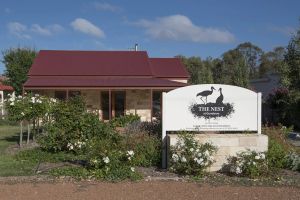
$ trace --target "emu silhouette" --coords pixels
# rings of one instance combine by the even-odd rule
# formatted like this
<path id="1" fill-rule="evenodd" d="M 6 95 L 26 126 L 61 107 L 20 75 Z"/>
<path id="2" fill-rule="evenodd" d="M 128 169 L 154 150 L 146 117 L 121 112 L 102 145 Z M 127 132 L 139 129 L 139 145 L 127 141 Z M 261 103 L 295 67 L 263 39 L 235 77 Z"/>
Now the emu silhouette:
<path id="1" fill-rule="evenodd" d="M 213 87 L 211 87 L 211 90 L 206 90 L 201 92 L 196 95 L 196 97 L 201 96 L 200 98 L 203 102 L 205 105 L 207 102 L 207 96 L 208 96 L 210 95 L 214 92 L 212 91 L 216 89 Z M 201 98 L 205 97 L 206 98 L 206 102 L 205 103 L 203 99 Z"/>
<path id="2" fill-rule="evenodd" d="M 216 104 L 220 104 L 219 105 L 223 103 L 224 96 L 223 96 L 222 92 L 222 88 L 219 88 L 218 92 L 219 91 L 220 91 L 220 95 L 216 100 Z"/>

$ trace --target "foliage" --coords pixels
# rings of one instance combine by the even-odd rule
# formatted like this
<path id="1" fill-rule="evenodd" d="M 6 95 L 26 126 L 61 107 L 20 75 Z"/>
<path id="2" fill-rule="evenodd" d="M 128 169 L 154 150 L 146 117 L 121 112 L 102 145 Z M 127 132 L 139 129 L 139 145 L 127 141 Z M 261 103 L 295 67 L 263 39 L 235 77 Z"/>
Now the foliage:
<path id="1" fill-rule="evenodd" d="M 6 68 L 5 71 L 4 75 L 8 78 L 7 83 L 7 84 L 12 86 L 15 90 L 17 95 L 21 94 L 22 92 L 22 86 L 25 82 L 27 79 L 27 74 L 32 64 L 35 57 L 36 57 L 37 53 L 34 49 L 26 48 L 22 48 L 18 47 L 20 48 L 12 48 L 2 52 L 3 56 L 3 62 Z"/>
<path id="2" fill-rule="evenodd" d="M 276 122 L 278 123 L 282 123 L 288 126 L 294 125 L 299 127 L 300 125 L 298 120 L 300 116 L 300 91 L 290 90 L 286 88 L 279 88 L 275 90 L 269 96 L 267 100 L 267 103 L 270 107 L 272 109 L 277 113 L 278 118 Z"/>
<path id="3" fill-rule="evenodd" d="M 60 162 L 77 160 L 80 158 L 73 153 L 71 152 L 56 152 L 56 153 L 44 151 L 40 148 L 33 148 L 35 149 L 24 150 L 19 152 L 15 157 L 17 160 L 22 161 L 28 161 L 36 163 L 41 162 Z"/>
<path id="4" fill-rule="evenodd" d="M 170 170 L 180 174 L 199 176 L 201 176 L 206 169 L 213 164 L 214 160 L 213 155 L 217 150 L 216 147 L 208 143 L 200 144 L 194 139 L 193 135 L 185 133 L 182 133 L 179 137 L 179 139 L 175 146 L 171 147 L 170 154 L 171 155 L 170 162 Z"/>
<path id="5" fill-rule="evenodd" d="M 270 172 L 268 165 L 268 164 L 265 153 L 247 150 L 239 153 L 235 156 L 232 156 L 228 158 L 228 164 L 229 172 L 236 175 L 249 177 L 252 178 L 257 178 L 263 176 L 267 176 Z"/>
<path id="6" fill-rule="evenodd" d="M 207 61 L 202 61 L 200 57 L 193 57 L 187 58 L 183 56 L 178 56 L 176 57 L 180 58 L 182 62 L 186 67 L 190 75 L 190 78 L 189 83 L 196 84 L 202 84 L 209 83 L 213 83 L 213 80 L 211 68 L 211 60 L 209 59 L 205 60 Z"/>
<path id="7" fill-rule="evenodd" d="M 276 140 L 270 139 L 269 142 L 268 150 L 267 154 L 268 164 L 270 168 L 277 169 L 285 168 L 287 160 L 286 159 L 287 152 L 285 151 L 283 147 L 280 143 L 276 142 Z"/>
<path id="8" fill-rule="evenodd" d="M 45 124 L 45 128 L 46 132 L 38 137 L 38 142 L 41 146 L 43 148 L 49 151 L 55 151 L 70 150 L 75 151 L 82 152 L 85 145 L 86 141 L 95 138 L 104 138 L 112 136 L 114 132 L 110 126 L 100 121 L 98 116 L 92 113 L 87 113 L 85 110 L 85 106 L 84 102 L 81 97 L 75 97 L 65 101 L 59 102 L 55 107 L 50 114 L 52 116 L 52 120 Z"/>
<path id="9" fill-rule="evenodd" d="M 295 147 L 287 140 L 286 133 L 286 128 L 281 126 L 277 127 L 273 127 L 275 126 L 271 127 L 263 127 L 262 129 L 262 133 L 268 136 L 270 143 L 268 144 L 272 144 L 271 140 L 272 141 L 273 141 L 282 147 L 285 152 L 287 153 L 295 151 Z M 269 145 L 269 148 L 273 146 Z"/>
<path id="10" fill-rule="evenodd" d="M 246 43 L 242 43 L 237 46 L 236 49 L 244 58 L 246 63 L 247 71 L 249 71 L 249 74 L 250 78 L 256 78 L 258 77 L 257 74 L 260 62 L 260 59 L 263 53 L 262 49 L 255 45 L 249 42 L 244 42 Z"/>
<path id="11" fill-rule="evenodd" d="M 97 179 L 111 181 L 119 181 L 127 179 L 133 180 L 138 180 L 142 178 L 143 177 L 139 174 L 134 172 L 129 168 L 124 167 L 120 168 L 111 169 L 110 171 L 106 171 L 102 169 L 91 169 L 80 167 L 66 167 L 62 168 L 59 168 L 50 170 L 50 174 L 54 176 L 68 176 L 73 177 L 79 180 L 84 179 Z"/>
<path id="12" fill-rule="evenodd" d="M 286 51 L 284 47 L 277 47 L 272 50 L 274 51 L 266 52 L 265 52 L 261 55 L 259 69 L 259 76 L 262 77 L 267 73 L 280 73 L 282 70 L 285 64 L 284 60 L 284 56 L 286 53 Z"/>
<path id="13" fill-rule="evenodd" d="M 140 121 L 140 116 L 131 114 L 127 115 L 126 115 L 114 118 L 115 119 L 110 120 L 110 125 L 111 123 L 112 127 L 125 127 L 127 125 L 136 121 Z"/>
<path id="14" fill-rule="evenodd" d="M 291 153 L 286 156 L 287 163 L 286 165 L 289 169 L 300 172 L 300 156 L 298 154 L 294 153 Z"/>
<path id="15" fill-rule="evenodd" d="M 124 130 L 124 134 L 145 134 L 152 135 L 158 137 L 160 137 L 162 128 L 161 120 L 156 120 L 151 122 L 144 121 L 146 122 L 135 121 L 131 123 L 126 125 Z"/>
<path id="16" fill-rule="evenodd" d="M 285 55 L 285 59 L 286 65 L 282 72 L 282 76 L 283 82 L 287 88 L 291 89 L 292 90 L 300 90 L 300 29 L 298 29 L 297 33 L 292 37 L 288 45 L 286 54 Z"/>
<path id="17" fill-rule="evenodd" d="M 88 169 L 95 172 L 94 178 L 100 178 L 108 180 L 122 180 L 128 178 L 139 177 L 138 173 L 135 171 L 134 162 L 136 156 L 135 151 L 124 147 L 122 148 L 121 144 L 119 140 L 106 139 L 104 140 L 91 140 L 87 142 L 87 148 L 86 153 L 87 157 L 87 161 L 89 165 Z"/>
<path id="18" fill-rule="evenodd" d="M 146 133 L 141 132 L 139 133 L 128 133 L 123 135 L 122 140 L 121 146 L 125 149 L 131 149 L 135 152 L 135 156 L 132 162 L 134 166 L 141 166 L 145 167 L 154 166 L 160 167 L 161 155 L 161 139 L 154 135 L 150 135 Z"/>
<path id="19" fill-rule="evenodd" d="M 229 50 L 223 54 L 222 66 L 223 70 L 223 76 L 224 76 L 223 80 L 223 84 L 229 84 L 247 88 L 248 87 L 249 77 L 249 70 L 245 59 L 240 51 L 236 50 Z"/>

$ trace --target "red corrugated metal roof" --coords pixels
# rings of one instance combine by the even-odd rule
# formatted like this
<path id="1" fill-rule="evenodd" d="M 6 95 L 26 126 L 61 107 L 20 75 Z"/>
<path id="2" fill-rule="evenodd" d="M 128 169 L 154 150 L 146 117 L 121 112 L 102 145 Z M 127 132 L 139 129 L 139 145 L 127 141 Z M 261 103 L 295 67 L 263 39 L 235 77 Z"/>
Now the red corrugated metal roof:
<path id="1" fill-rule="evenodd" d="M 106 76 L 153 76 L 149 65 L 147 52 L 143 51 L 70 51 L 48 50 L 41 50 L 35 60 L 29 72 L 29 76 L 42 75 L 56 75 L 83 76 L 88 75 L 95 76 L 93 75 Z"/>
<path id="2" fill-rule="evenodd" d="M 149 58 L 150 66 L 151 64 L 152 71 L 155 77 L 170 78 L 187 78 L 190 76 L 189 75 L 184 66 L 181 62 L 179 58 Z"/>
<path id="3" fill-rule="evenodd" d="M 184 86 L 187 84 L 160 79 L 158 78 L 188 78 L 188 74 L 184 67 L 178 58 L 148 58 L 147 51 L 74 51 L 52 50 L 41 50 L 35 60 L 29 72 L 29 78 L 24 85 L 25 88 L 32 87 L 84 87 L 156 87 L 179 87 Z"/>
<path id="4" fill-rule="evenodd" d="M 13 87 L 6 85 L 4 85 L 0 84 L 0 90 L 3 91 L 13 91 L 14 90 Z"/>
<path id="5" fill-rule="evenodd" d="M 180 82 L 171 81 L 163 79 L 155 78 L 141 78 L 107 77 L 96 77 L 88 76 L 90 77 L 72 76 L 67 77 L 65 76 L 37 76 L 35 77 L 31 77 L 24 85 L 25 88 L 44 87 L 175 87 L 173 88 L 180 87 L 188 85 Z"/>

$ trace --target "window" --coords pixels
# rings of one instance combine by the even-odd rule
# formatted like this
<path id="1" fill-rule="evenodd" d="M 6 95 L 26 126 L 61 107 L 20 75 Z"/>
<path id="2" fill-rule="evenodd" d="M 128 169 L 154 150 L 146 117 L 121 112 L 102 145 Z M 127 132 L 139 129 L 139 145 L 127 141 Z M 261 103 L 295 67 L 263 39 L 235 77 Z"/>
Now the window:
<path id="1" fill-rule="evenodd" d="M 162 93 L 159 91 L 154 91 L 152 94 L 152 117 L 156 118 L 160 118 L 161 116 L 161 98 L 162 94 L 161 96 Z"/>
<path id="2" fill-rule="evenodd" d="M 101 94 L 101 102 L 102 118 L 104 120 L 109 120 L 109 92 L 107 91 L 102 91 Z"/>
<path id="3" fill-rule="evenodd" d="M 65 100 L 67 96 L 67 92 L 65 91 L 55 91 L 55 98 L 59 99 L 60 100 Z"/>
<path id="4" fill-rule="evenodd" d="M 75 97 L 76 96 L 80 96 L 81 94 L 81 92 L 79 91 L 69 91 L 69 98 Z"/>
<path id="5" fill-rule="evenodd" d="M 114 96 L 114 117 L 117 117 L 124 116 L 125 110 L 125 92 L 123 91 L 115 91 L 117 92 L 113 92 Z"/>

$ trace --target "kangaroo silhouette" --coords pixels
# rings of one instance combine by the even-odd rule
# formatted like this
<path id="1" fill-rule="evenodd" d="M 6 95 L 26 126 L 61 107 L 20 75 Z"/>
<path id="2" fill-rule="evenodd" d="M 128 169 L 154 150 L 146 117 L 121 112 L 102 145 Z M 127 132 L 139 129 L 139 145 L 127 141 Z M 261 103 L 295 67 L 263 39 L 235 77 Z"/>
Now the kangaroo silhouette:
<path id="1" fill-rule="evenodd" d="M 213 89 L 214 90 L 216 89 L 213 87 L 211 87 L 211 90 L 206 90 L 201 92 L 196 95 L 196 97 L 201 96 L 200 98 L 204 104 L 207 104 L 207 96 L 211 95 L 213 93 Z M 206 102 L 205 103 L 203 99 L 201 98 L 205 97 L 206 98 Z"/>
<path id="2" fill-rule="evenodd" d="M 220 91 L 220 95 L 216 100 L 216 104 L 222 104 L 223 102 L 224 97 L 222 93 L 222 88 L 219 88 L 218 92 L 219 91 Z"/>

